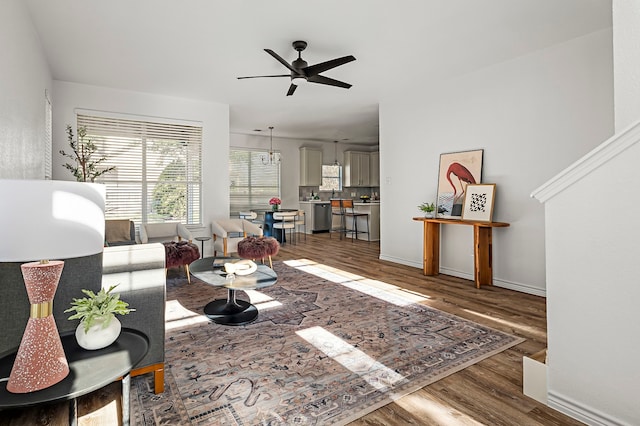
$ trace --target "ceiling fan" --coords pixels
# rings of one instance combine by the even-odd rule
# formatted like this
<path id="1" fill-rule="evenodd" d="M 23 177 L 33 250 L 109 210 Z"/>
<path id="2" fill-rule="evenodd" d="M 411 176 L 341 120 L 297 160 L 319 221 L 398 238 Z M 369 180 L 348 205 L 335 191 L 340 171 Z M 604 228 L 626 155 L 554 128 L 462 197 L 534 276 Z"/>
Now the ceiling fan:
<path id="1" fill-rule="evenodd" d="M 291 71 L 290 74 L 255 76 L 236 77 L 240 79 L 274 77 L 291 77 L 291 84 L 286 96 L 292 96 L 298 86 L 307 82 L 334 86 L 349 89 L 352 85 L 347 83 L 320 75 L 323 72 L 355 60 L 354 56 L 350 55 L 309 66 L 301 57 L 301 53 L 307 46 L 307 42 L 303 41 L 295 41 L 291 44 L 298 53 L 298 58 L 290 64 L 271 49 L 263 49 Z"/>

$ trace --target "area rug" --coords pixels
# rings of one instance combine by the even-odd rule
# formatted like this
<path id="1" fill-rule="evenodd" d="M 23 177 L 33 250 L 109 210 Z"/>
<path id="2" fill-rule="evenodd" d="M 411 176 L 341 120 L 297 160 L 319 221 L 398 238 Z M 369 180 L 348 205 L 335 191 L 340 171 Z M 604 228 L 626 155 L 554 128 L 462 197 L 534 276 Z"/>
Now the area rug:
<path id="1" fill-rule="evenodd" d="M 306 261 L 273 262 L 278 278 L 277 285 L 258 291 L 239 292 L 239 299 L 250 299 L 260 310 L 256 322 L 243 326 L 223 326 L 209 321 L 202 315 L 203 307 L 212 300 L 226 297 L 226 289 L 212 287 L 196 279 L 189 285 L 184 278 L 169 278 L 167 285 L 166 350 L 166 392 L 160 395 L 153 395 L 153 378 L 148 375 L 133 378 L 131 394 L 131 418 L 134 425 L 343 425 L 396 399 L 523 341 L 524 340 L 420 304 L 425 298 L 390 285 Z"/>

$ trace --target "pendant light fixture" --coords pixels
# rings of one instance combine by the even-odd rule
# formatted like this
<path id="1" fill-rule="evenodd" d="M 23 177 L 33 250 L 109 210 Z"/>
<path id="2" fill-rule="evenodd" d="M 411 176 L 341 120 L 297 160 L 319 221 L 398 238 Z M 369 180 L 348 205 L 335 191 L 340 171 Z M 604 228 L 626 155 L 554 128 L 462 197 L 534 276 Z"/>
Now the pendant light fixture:
<path id="1" fill-rule="evenodd" d="M 272 135 L 274 127 L 269 125 L 270 133 L 270 147 L 268 155 L 263 155 L 261 158 L 263 165 L 275 165 L 280 163 L 281 159 L 280 154 L 276 152 L 274 152 L 273 147 L 273 142 Z"/>
<path id="2" fill-rule="evenodd" d="M 337 159 L 337 147 L 338 141 L 334 141 L 334 157 L 335 159 L 333 165 L 336 166 L 340 166 L 340 164 Z"/>

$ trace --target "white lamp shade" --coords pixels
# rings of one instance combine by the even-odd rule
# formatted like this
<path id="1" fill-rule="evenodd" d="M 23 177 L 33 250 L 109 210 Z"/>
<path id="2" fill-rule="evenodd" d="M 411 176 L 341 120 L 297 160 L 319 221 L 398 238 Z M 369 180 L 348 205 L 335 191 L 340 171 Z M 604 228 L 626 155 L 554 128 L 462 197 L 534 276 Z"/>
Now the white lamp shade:
<path id="1" fill-rule="evenodd" d="M 104 243 L 104 215 L 106 191 L 104 185 L 91 183 L 48 180 L 0 180 L 0 198 L 2 205 L 0 212 L 0 262 L 22 262 L 46 259 L 62 259 L 93 255 L 103 251 Z"/>

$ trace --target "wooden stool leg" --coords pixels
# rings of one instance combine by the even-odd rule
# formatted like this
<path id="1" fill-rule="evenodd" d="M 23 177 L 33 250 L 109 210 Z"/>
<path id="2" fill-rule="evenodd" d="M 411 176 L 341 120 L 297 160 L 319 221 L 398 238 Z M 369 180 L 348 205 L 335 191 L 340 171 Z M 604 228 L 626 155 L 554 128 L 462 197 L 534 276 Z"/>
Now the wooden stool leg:
<path id="1" fill-rule="evenodd" d="M 185 268 L 188 281 L 188 284 L 191 284 L 190 275 L 189 265 L 187 265 L 189 264 L 185 265 Z"/>
<path id="2" fill-rule="evenodd" d="M 272 259 L 270 255 L 268 256 L 270 268 L 273 269 L 272 264 Z"/>

